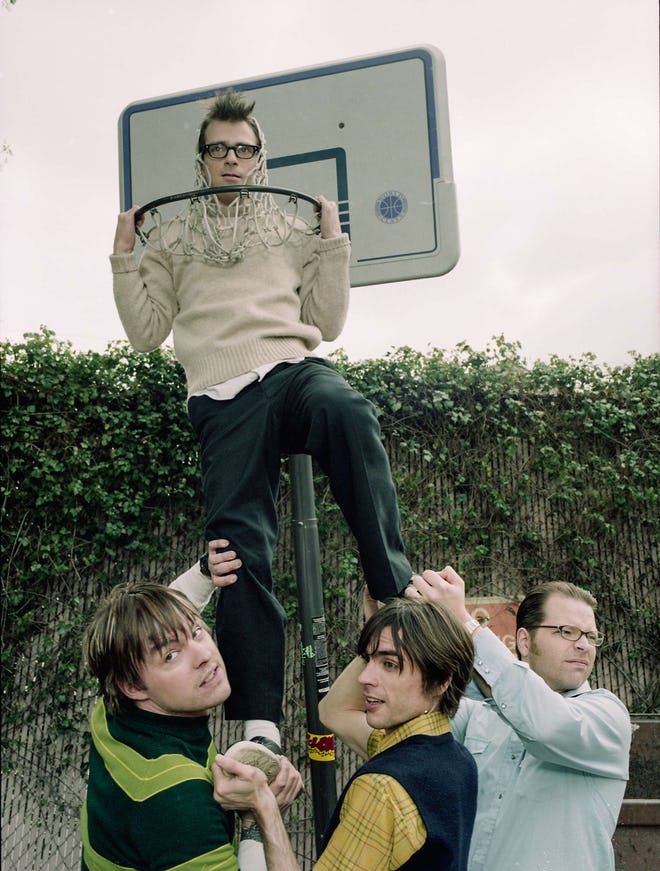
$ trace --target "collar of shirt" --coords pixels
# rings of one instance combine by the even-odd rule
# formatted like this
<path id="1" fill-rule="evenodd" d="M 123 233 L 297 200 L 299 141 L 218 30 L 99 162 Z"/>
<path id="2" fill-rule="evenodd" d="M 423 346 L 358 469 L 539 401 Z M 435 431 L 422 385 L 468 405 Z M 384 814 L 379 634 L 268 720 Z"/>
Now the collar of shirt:
<path id="1" fill-rule="evenodd" d="M 368 740 L 368 752 L 369 758 L 389 748 L 414 735 L 441 735 L 451 731 L 448 716 L 437 712 L 423 714 L 390 730 L 378 729 L 372 732 Z"/>
<path id="2" fill-rule="evenodd" d="M 566 697 L 574 697 L 591 691 L 590 682 L 586 681 L 577 688 L 560 693 L 562 695 Z"/>

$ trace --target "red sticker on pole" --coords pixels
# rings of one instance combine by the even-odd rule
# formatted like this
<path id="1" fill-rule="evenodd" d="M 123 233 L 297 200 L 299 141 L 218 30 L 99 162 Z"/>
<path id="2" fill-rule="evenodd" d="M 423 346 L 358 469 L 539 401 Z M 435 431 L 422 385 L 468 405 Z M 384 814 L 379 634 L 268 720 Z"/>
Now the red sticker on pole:
<path id="1" fill-rule="evenodd" d="M 308 756 L 312 761 L 327 762 L 335 762 L 335 741 L 334 734 L 315 735 L 311 733 L 307 733 L 308 751 Z"/>

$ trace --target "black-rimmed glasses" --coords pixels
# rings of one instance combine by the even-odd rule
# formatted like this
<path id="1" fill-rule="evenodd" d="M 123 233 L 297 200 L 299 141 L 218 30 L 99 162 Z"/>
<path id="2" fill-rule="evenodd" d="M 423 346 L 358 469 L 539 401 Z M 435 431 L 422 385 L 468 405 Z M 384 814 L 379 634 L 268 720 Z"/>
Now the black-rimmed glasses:
<path id="1" fill-rule="evenodd" d="M 222 159 L 227 156 L 229 151 L 233 151 L 237 159 L 246 160 L 253 158 L 260 150 L 260 146 L 256 145 L 241 143 L 234 145 L 229 145 L 223 142 L 217 142 L 204 145 L 202 149 L 202 155 L 206 153 L 213 159 Z"/>
<path id="2" fill-rule="evenodd" d="M 578 627 L 569 625 L 556 625 L 538 624 L 538 625 L 527 627 L 528 629 L 547 628 L 554 629 L 565 639 L 574 642 L 578 641 L 584 634 L 589 644 L 595 647 L 601 646 L 604 641 L 604 635 L 598 631 L 581 631 Z"/>

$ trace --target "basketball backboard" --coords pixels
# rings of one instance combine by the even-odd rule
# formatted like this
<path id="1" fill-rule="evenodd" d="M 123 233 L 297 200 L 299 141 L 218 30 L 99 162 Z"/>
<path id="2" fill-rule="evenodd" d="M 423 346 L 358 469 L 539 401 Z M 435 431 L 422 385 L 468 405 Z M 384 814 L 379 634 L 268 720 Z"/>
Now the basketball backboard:
<path id="1" fill-rule="evenodd" d="M 322 194 L 339 202 L 341 222 L 352 241 L 351 284 L 356 286 L 441 275 L 454 268 L 459 255 L 455 188 L 453 180 L 444 57 L 432 46 L 417 46 L 386 54 L 366 56 L 249 79 L 229 82 L 132 103 L 121 113 L 119 124 L 121 209 L 194 188 L 193 163 L 197 133 L 205 110 L 201 102 L 228 88 L 247 93 L 256 103 L 254 113 L 265 133 L 270 184 L 312 194 Z M 167 217 L 167 206 L 160 211 Z"/>

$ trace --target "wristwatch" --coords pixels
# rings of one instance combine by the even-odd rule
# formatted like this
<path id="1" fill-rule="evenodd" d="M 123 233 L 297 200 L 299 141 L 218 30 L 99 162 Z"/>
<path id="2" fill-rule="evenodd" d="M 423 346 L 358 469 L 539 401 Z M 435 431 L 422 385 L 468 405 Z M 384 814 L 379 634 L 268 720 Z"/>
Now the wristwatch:
<path id="1" fill-rule="evenodd" d="M 199 560 L 199 567 L 202 574 L 209 578 L 213 577 L 212 576 L 208 564 L 208 553 L 204 553 Z"/>
<path id="2" fill-rule="evenodd" d="M 463 623 L 464 626 L 471 636 L 481 625 L 479 621 L 475 618 L 471 618 Z"/>

